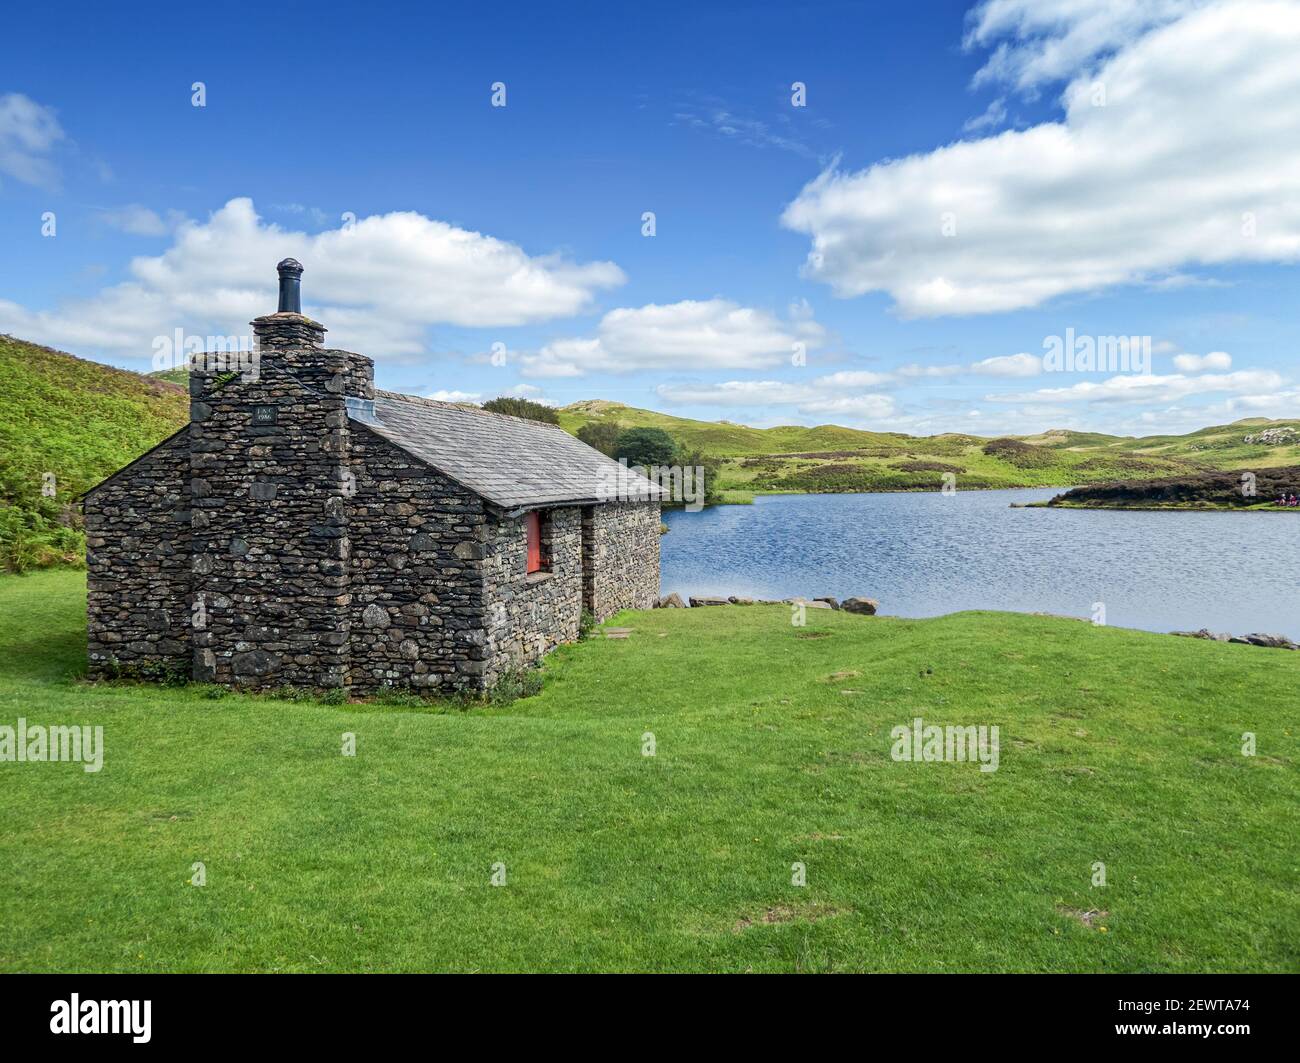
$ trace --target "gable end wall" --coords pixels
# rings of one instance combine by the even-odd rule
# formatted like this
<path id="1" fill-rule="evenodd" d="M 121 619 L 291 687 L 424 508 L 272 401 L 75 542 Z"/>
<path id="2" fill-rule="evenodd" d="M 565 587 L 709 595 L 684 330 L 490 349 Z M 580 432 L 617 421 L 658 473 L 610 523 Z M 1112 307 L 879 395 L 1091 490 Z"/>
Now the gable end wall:
<path id="1" fill-rule="evenodd" d="M 602 620 L 624 609 L 648 609 L 654 606 L 659 594 L 660 582 L 660 505 L 656 502 L 613 502 L 591 507 L 586 511 L 584 536 L 587 558 L 587 599 L 596 618 Z"/>
<path id="2" fill-rule="evenodd" d="M 128 472 L 94 490 L 84 501 L 87 548 L 88 671 L 93 679 L 121 675 L 143 678 L 188 677 L 190 672 L 189 432 L 183 432 L 137 461 Z"/>

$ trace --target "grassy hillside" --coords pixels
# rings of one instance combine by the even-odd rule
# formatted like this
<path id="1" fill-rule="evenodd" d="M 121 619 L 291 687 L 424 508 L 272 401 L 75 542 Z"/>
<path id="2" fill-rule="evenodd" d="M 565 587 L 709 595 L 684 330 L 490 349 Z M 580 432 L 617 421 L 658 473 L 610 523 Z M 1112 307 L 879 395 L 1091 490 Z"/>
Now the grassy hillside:
<path id="1" fill-rule="evenodd" d="M 188 419 L 188 396 L 181 387 L 0 335 L 0 570 L 81 562 L 84 544 L 74 498 L 179 428 Z M 42 494 L 45 483 L 51 483 L 53 495 Z"/>
<path id="2" fill-rule="evenodd" d="M 501 707 L 458 710 L 224 696 L 208 688 L 85 684 L 84 577 L 74 572 L 0 578 L 0 723 L 102 725 L 104 767 L 93 775 L 73 763 L 0 764 L 0 894 L 21 917 L 0 920 L 0 971 L 681 970 L 708 971 L 1292 971 L 1300 965 L 1300 902 L 1292 821 L 1300 796 L 1300 654 L 1116 629 L 1045 617 L 984 612 L 913 621 L 812 610 L 798 629 L 783 606 L 622 613 L 630 637 L 565 646 L 548 660 L 542 694 Z M 930 723 L 999 726 L 1000 767 L 892 760 L 890 730 L 919 716 Z M 340 756 L 343 734 L 356 735 L 356 757 Z M 1256 735 L 1257 756 L 1242 756 L 1244 731 Z M 206 886 L 190 885 L 196 861 L 205 864 Z M 792 884 L 792 864 L 806 865 L 806 886 Z M 655 757 L 641 755 L 646 732 L 654 733 Z M 504 865 L 505 885 L 490 885 L 495 865 Z"/>
<path id="3" fill-rule="evenodd" d="M 1262 468 L 1300 463 L 1300 421 L 1246 420 L 1181 436 L 1123 437 L 1059 430 L 1028 437 L 996 439 L 952 433 L 923 437 L 861 431 L 838 426 L 754 428 L 732 424 L 703 422 L 597 400 L 571 404 L 560 410 L 561 425 L 573 433 L 592 421 L 614 421 L 628 427 L 660 427 L 686 445 L 726 459 L 720 472 L 722 490 L 732 492 L 819 492 L 939 489 L 950 474 L 960 489 L 1082 485 L 1106 481 L 1182 476 L 1213 469 Z M 1264 442 L 1258 435 L 1272 429 Z"/>

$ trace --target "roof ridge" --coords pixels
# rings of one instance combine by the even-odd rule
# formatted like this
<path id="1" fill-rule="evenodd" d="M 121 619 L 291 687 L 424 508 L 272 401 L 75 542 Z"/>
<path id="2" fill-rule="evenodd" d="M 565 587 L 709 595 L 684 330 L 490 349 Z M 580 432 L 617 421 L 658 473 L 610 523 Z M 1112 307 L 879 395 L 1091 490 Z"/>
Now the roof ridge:
<path id="1" fill-rule="evenodd" d="M 490 417 L 503 418 L 513 422 L 520 422 L 565 432 L 561 425 L 486 410 L 478 405 L 470 403 L 459 403 L 396 392 L 375 388 L 375 395 L 395 400 L 441 409 L 450 409 Z"/>

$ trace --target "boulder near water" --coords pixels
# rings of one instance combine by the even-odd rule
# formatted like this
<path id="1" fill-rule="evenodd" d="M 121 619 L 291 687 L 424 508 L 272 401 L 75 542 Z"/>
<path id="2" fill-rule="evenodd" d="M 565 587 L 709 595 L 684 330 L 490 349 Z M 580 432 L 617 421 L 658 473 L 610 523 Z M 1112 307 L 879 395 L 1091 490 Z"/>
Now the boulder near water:
<path id="1" fill-rule="evenodd" d="M 864 615 L 875 615 L 879 604 L 876 600 L 862 597 L 852 597 L 843 600 L 840 607 L 843 611 Z"/>

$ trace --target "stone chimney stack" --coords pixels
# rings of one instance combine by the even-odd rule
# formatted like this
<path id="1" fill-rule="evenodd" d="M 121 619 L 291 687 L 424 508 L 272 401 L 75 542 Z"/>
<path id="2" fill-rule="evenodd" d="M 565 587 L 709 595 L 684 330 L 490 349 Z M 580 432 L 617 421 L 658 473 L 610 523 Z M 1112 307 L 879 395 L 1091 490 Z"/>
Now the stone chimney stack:
<path id="1" fill-rule="evenodd" d="M 349 617 L 350 595 L 348 481 L 351 442 L 348 397 L 366 383 L 367 358 L 323 346 L 325 327 L 301 314 L 301 264 L 289 258 L 279 263 L 280 309 L 252 322 L 257 339 L 256 370 L 239 374 L 219 374 L 202 368 L 191 372 L 190 476 L 191 605 L 203 618 L 192 632 L 194 678 L 257 689 L 284 684 L 324 687 L 347 686 L 350 680 Z"/>
<path id="2" fill-rule="evenodd" d="M 279 299 L 277 312 L 252 320 L 257 356 L 262 364 L 272 361 L 315 388 L 364 400 L 374 400 L 374 360 L 360 354 L 324 347 L 325 326 L 301 313 L 301 278 L 304 266 L 295 259 L 287 258 L 278 263 Z"/>
<path id="3" fill-rule="evenodd" d="M 324 343 L 325 327 L 301 313 L 301 278 L 304 267 L 295 259 L 287 258 L 278 263 L 279 287 L 278 311 L 274 314 L 262 316 L 252 321 L 257 351 L 267 350 L 318 347 Z"/>

